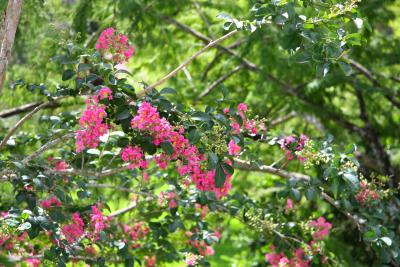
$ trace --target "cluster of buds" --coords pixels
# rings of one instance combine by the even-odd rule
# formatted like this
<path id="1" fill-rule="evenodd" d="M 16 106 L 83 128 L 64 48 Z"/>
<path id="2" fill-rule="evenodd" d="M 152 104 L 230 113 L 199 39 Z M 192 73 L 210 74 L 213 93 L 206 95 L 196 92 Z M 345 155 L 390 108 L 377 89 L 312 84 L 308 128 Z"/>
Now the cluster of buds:
<path id="1" fill-rule="evenodd" d="M 356 200 L 363 206 L 373 201 L 376 201 L 380 199 L 380 194 L 379 196 L 378 192 L 373 189 L 372 188 L 371 184 L 370 184 L 365 180 L 364 180 L 360 182 L 360 189 L 359 193 L 355 196 Z"/>

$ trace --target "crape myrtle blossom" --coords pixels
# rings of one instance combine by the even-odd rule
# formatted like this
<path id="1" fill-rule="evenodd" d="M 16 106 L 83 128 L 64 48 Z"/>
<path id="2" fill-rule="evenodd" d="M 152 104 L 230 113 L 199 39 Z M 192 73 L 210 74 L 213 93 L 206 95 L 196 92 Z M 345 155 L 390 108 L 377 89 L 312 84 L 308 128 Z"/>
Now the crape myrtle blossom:
<path id="1" fill-rule="evenodd" d="M 114 99 L 113 98 L 111 89 L 107 87 L 104 87 L 99 90 L 98 95 L 100 99 L 101 100 L 106 99 L 106 98 L 110 100 Z"/>
<path id="2" fill-rule="evenodd" d="M 240 132 L 247 132 L 253 135 L 255 135 L 261 132 L 265 132 L 266 130 L 265 124 L 262 122 L 257 122 L 256 120 L 252 119 L 247 119 L 246 114 L 247 116 L 248 109 L 247 105 L 244 103 L 240 103 L 237 107 L 237 114 L 241 117 L 242 121 L 242 125 L 240 125 L 238 121 L 233 117 L 230 117 L 231 122 L 232 132 L 234 134 L 240 134 Z M 222 110 L 224 114 L 229 115 L 230 109 L 226 108 Z"/>
<path id="3" fill-rule="evenodd" d="M 281 138 L 278 142 L 281 148 L 284 152 L 287 159 L 288 161 L 293 160 L 295 151 L 302 151 L 307 140 L 309 140 L 309 139 L 306 135 L 302 134 L 301 134 L 299 138 L 297 138 L 293 136 L 288 136 Z M 305 158 L 297 155 L 297 159 L 302 162 L 303 162 L 307 159 Z"/>
<path id="4" fill-rule="evenodd" d="M 170 154 L 163 153 L 155 155 L 154 159 L 161 169 L 165 169 L 170 162 L 176 162 L 177 170 L 179 174 L 183 176 L 188 175 L 193 183 L 195 183 L 198 190 L 205 191 L 214 191 L 217 197 L 225 196 L 229 192 L 231 175 L 226 174 L 227 178 L 222 188 L 216 187 L 214 179 L 215 175 L 215 170 L 208 170 L 204 167 L 206 163 L 206 157 L 198 151 L 196 147 L 190 144 L 188 139 L 183 135 L 185 130 L 181 128 L 177 129 L 172 126 L 166 119 L 161 117 L 156 108 L 147 102 L 143 102 L 139 108 L 136 116 L 132 118 L 131 123 L 132 128 L 141 132 L 145 132 L 152 137 L 154 145 L 159 146 L 163 143 L 168 142 L 172 147 L 174 151 Z M 123 150 L 122 156 L 124 161 L 128 161 L 127 153 L 132 156 L 129 162 L 133 162 L 133 166 L 144 169 L 148 166 L 144 161 L 142 151 L 129 146 Z M 170 204 L 175 207 L 175 202 L 171 200 Z"/>
<path id="5" fill-rule="evenodd" d="M 366 182 L 365 180 L 360 182 L 360 190 L 356 196 L 355 197 L 358 202 L 363 206 L 367 204 L 367 203 L 375 200 L 375 201 L 380 199 L 378 192 L 370 188 L 370 187 L 367 181 Z"/>
<path id="6" fill-rule="evenodd" d="M 309 226 L 315 229 L 315 231 L 312 236 L 313 238 L 309 244 L 305 244 L 304 248 L 299 248 L 295 249 L 291 257 L 288 256 L 281 252 L 279 253 L 275 252 L 275 247 L 272 245 L 270 248 L 270 253 L 265 254 L 265 258 L 271 266 L 276 267 L 307 267 L 311 266 L 312 256 L 319 254 L 321 250 L 317 243 L 319 241 L 329 234 L 329 231 L 332 227 L 331 223 L 327 222 L 324 217 L 321 217 L 316 220 L 310 221 Z M 322 259 L 322 263 L 326 262 L 326 258 L 324 255 L 320 255 Z"/>
<path id="7" fill-rule="evenodd" d="M 329 231 L 332 227 L 332 224 L 326 221 L 327 220 L 323 217 L 321 217 L 316 220 L 310 222 L 309 225 L 310 226 L 314 228 L 315 230 L 313 237 L 316 240 L 322 240 L 325 236 L 329 235 Z"/>
<path id="8" fill-rule="evenodd" d="M 56 196 L 52 196 L 54 197 L 49 198 L 45 200 L 44 200 L 40 203 L 43 208 L 46 209 L 50 209 L 52 207 L 57 207 L 61 206 L 61 203 Z"/>
<path id="9" fill-rule="evenodd" d="M 90 218 L 91 226 L 92 226 L 94 230 L 92 232 L 93 240 L 96 241 L 100 238 L 99 237 L 100 232 L 109 227 L 109 222 L 110 218 L 104 217 L 98 206 L 94 205 L 91 208 L 92 212 L 90 216 Z"/>
<path id="10" fill-rule="evenodd" d="M 134 52 L 134 47 L 128 44 L 128 36 L 118 33 L 114 28 L 110 27 L 102 31 L 102 32 L 98 40 L 96 45 L 96 49 L 101 53 L 105 55 L 106 59 L 108 55 L 113 63 L 121 63 L 125 61 L 127 62 L 132 56 Z"/>
<path id="11" fill-rule="evenodd" d="M 66 239 L 69 243 L 73 243 L 75 242 L 84 235 L 84 225 L 85 225 L 79 214 L 80 213 L 73 213 L 72 216 L 72 223 L 66 225 L 62 227 L 62 232 Z"/>
<path id="12" fill-rule="evenodd" d="M 240 146 L 236 144 L 234 140 L 230 140 L 228 147 L 228 151 L 229 155 L 237 156 L 239 153 L 241 149 L 241 147 Z"/>
<path id="13" fill-rule="evenodd" d="M 78 153 L 82 151 L 86 148 L 96 148 L 100 141 L 100 137 L 104 135 L 108 132 L 109 125 L 103 122 L 104 119 L 107 115 L 106 110 L 105 112 L 106 107 L 105 105 L 99 104 L 98 95 L 92 97 L 88 97 L 86 101 L 86 108 L 83 113 L 79 120 L 79 125 L 83 128 L 76 132 L 76 150 Z"/>

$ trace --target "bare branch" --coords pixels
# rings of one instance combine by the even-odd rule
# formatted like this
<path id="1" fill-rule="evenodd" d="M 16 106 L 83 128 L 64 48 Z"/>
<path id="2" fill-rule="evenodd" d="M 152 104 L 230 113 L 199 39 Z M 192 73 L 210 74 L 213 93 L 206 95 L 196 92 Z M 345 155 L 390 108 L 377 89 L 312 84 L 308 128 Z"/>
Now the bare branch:
<path id="1" fill-rule="evenodd" d="M 390 89 L 380 83 L 379 80 L 375 78 L 373 73 L 360 63 L 352 59 L 348 59 L 350 65 L 354 67 L 357 71 L 366 77 L 373 85 L 382 89 L 382 92 L 388 101 L 398 108 L 400 108 L 400 101 L 394 98 L 395 97 L 391 94 Z"/>
<path id="2" fill-rule="evenodd" d="M 122 209 L 116 211 L 110 214 L 108 217 L 116 217 L 128 212 L 136 208 L 137 207 L 137 203 L 134 203 Z"/>
<path id="3" fill-rule="evenodd" d="M 207 45 L 195 53 L 178 66 L 178 67 L 169 73 L 158 81 L 151 85 L 147 87 L 142 91 L 137 94 L 138 98 L 142 97 L 144 95 L 156 87 L 162 84 L 174 76 L 181 70 L 185 67 L 192 61 L 199 56 L 209 49 L 215 46 L 219 43 L 223 41 L 232 36 L 238 32 L 237 30 L 234 30 L 217 39 L 213 41 L 212 41 Z"/>
<path id="4" fill-rule="evenodd" d="M 29 162 L 34 158 L 38 156 L 47 150 L 61 142 L 66 140 L 74 136 L 76 134 L 72 133 L 69 133 L 67 134 L 52 140 L 46 143 L 36 151 L 30 155 L 25 158 L 22 162 L 23 164 L 27 164 Z"/>
<path id="5" fill-rule="evenodd" d="M 297 112 L 293 111 L 291 111 L 291 112 L 281 117 L 275 118 L 277 119 L 272 120 L 270 125 L 272 126 L 276 126 L 277 125 L 285 122 L 291 119 L 297 115 Z"/>
<path id="6" fill-rule="evenodd" d="M 20 113 L 24 113 L 32 110 L 45 102 L 41 101 L 39 102 L 35 102 L 22 105 L 18 107 L 13 108 L 1 111 L 0 114 L 0 118 L 5 118 L 20 114 Z M 45 106 L 47 107 L 45 108 L 50 108 L 57 107 L 60 105 L 56 102 L 52 102 L 52 105 Z"/>
<path id="7" fill-rule="evenodd" d="M 22 0 L 9 0 L 6 10 L 4 18 L 0 31 L 0 65 L 0 93 L 2 89 L 5 77 L 5 73 L 11 56 L 11 52 L 13 45 L 17 28 L 19 21 L 21 10 Z"/>
<path id="8" fill-rule="evenodd" d="M 243 170 L 252 171 L 256 171 L 273 174 L 287 179 L 292 179 L 310 181 L 311 177 L 307 175 L 300 173 L 290 172 L 269 166 L 263 165 L 258 165 L 252 164 L 243 160 L 238 159 L 234 159 L 234 163 L 236 168 Z M 358 229 L 362 229 L 359 220 L 353 215 L 343 209 L 334 199 L 324 192 L 321 192 L 321 196 L 323 200 L 324 200 L 330 204 L 341 212 L 352 221 L 356 225 Z"/>
<path id="9" fill-rule="evenodd" d="M 24 122 L 30 118 L 36 113 L 40 110 L 46 107 L 52 103 L 53 102 L 46 102 L 41 104 L 35 108 L 18 121 L 15 126 L 10 129 L 5 136 L 0 144 L 0 150 L 4 147 L 9 139 Z"/>
<path id="10" fill-rule="evenodd" d="M 233 75 L 239 71 L 244 67 L 243 65 L 239 65 L 227 73 L 223 75 L 213 82 L 197 97 L 196 101 L 197 101 L 209 94 L 213 89 Z"/>

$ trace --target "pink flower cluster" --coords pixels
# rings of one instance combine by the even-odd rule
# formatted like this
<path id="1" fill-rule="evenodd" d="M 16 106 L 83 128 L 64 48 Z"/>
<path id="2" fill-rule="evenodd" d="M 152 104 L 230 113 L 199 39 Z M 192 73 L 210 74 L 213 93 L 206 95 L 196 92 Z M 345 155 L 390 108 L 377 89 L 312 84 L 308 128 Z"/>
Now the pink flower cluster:
<path id="1" fill-rule="evenodd" d="M 176 199 L 176 195 L 175 193 L 171 191 L 172 192 L 161 192 L 158 199 L 158 203 L 159 205 L 163 205 L 167 199 L 168 202 L 168 208 L 172 209 L 173 208 L 177 207 Z"/>
<path id="2" fill-rule="evenodd" d="M 127 166 L 131 169 L 133 169 L 137 167 L 143 169 L 147 168 L 148 164 L 144 157 L 143 151 L 141 148 L 137 147 L 128 146 L 122 150 L 121 155 L 122 160 L 126 162 L 129 162 L 129 166 Z"/>
<path id="3" fill-rule="evenodd" d="M 332 227 L 332 224 L 326 221 L 327 220 L 323 217 L 321 217 L 316 220 L 309 222 L 309 226 L 310 226 L 316 229 L 313 235 L 314 240 L 322 240 L 325 236 L 329 235 L 329 231 Z"/>
<path id="4" fill-rule="evenodd" d="M 270 250 L 273 252 L 265 254 L 265 258 L 271 266 L 276 267 L 309 267 L 311 262 L 311 258 L 306 255 L 314 255 L 320 253 L 320 248 L 315 241 L 323 240 L 322 239 L 329 234 L 329 230 L 333 226 L 323 217 L 321 217 L 316 220 L 309 222 L 309 226 L 314 227 L 315 231 L 313 235 L 313 240 L 311 240 L 310 244 L 305 248 L 306 250 L 299 248 L 295 250 L 291 258 L 289 258 L 283 253 L 275 253 L 275 247 L 271 245 Z M 326 261 L 326 257 L 321 254 L 323 263 Z"/>
<path id="5" fill-rule="evenodd" d="M 68 163 L 64 162 L 66 161 L 61 160 L 61 161 L 56 162 L 54 168 L 54 170 L 58 171 L 62 171 L 68 169 L 69 167 Z"/>
<path id="6" fill-rule="evenodd" d="M 210 256 L 214 255 L 215 252 L 214 249 L 203 240 L 195 239 L 192 238 L 188 240 L 188 244 L 197 250 L 197 253 L 202 256 Z M 199 229 L 195 229 L 194 233 L 189 231 L 187 233 L 186 231 L 186 236 L 191 237 L 197 233 Z"/>
<path id="7" fill-rule="evenodd" d="M 41 204 L 41 206 L 45 209 L 50 209 L 52 207 L 57 207 L 61 206 L 61 203 L 56 196 L 54 196 L 50 198 L 42 201 Z"/>
<path id="8" fill-rule="evenodd" d="M 93 229 L 92 237 L 93 235 L 93 240 L 96 241 L 100 238 L 99 237 L 100 232 L 109 227 L 109 223 L 110 219 L 103 216 L 103 215 L 99 208 L 95 205 L 94 205 L 91 207 L 92 213 L 90 216 L 90 220 L 94 230 Z"/>
<path id="9" fill-rule="evenodd" d="M 113 98 L 111 89 L 107 87 L 104 87 L 99 90 L 98 95 L 101 101 L 102 100 L 106 98 L 110 100 L 114 99 Z"/>
<path id="10" fill-rule="evenodd" d="M 247 111 L 248 113 L 248 108 L 246 104 L 245 103 L 241 103 L 237 106 L 238 114 L 241 118 L 243 122 L 243 123 L 242 127 L 232 116 L 230 119 L 232 124 L 231 125 L 234 134 L 238 134 L 242 131 L 246 131 L 252 133 L 250 134 L 256 135 L 259 131 L 264 132 L 266 131 L 266 127 L 265 127 L 264 123 L 259 123 L 257 126 L 257 122 L 253 119 L 247 119 L 246 116 Z M 226 108 L 223 110 L 224 114 L 228 114 L 230 110 L 228 109 L 230 108 Z"/>
<path id="11" fill-rule="evenodd" d="M 36 267 L 40 266 L 41 261 L 39 260 L 41 259 L 35 258 L 27 258 L 25 261 L 29 267 Z"/>
<path id="12" fill-rule="evenodd" d="M 230 175 L 226 174 L 227 178 L 222 188 L 216 188 L 214 180 L 215 174 L 215 170 L 206 170 L 203 165 L 204 165 L 206 157 L 198 151 L 196 147 L 190 144 L 188 140 L 183 135 L 184 131 L 183 129 L 175 130 L 165 118 L 161 118 L 156 108 L 144 101 L 138 110 L 138 114 L 132 119 L 131 124 L 132 128 L 141 131 L 143 131 L 151 135 L 153 139 L 153 143 L 157 146 L 164 142 L 169 142 L 173 148 L 173 153 L 171 154 L 162 153 L 155 156 L 155 160 L 161 169 L 165 169 L 171 161 L 177 161 L 177 169 L 180 175 L 188 175 L 196 185 L 197 189 L 204 191 L 214 191 L 217 197 L 225 196 L 228 192 L 231 186 L 230 183 Z M 138 165 L 139 156 L 142 156 L 137 149 L 134 155 L 133 161 Z M 128 152 L 133 150 L 128 147 Z"/>
<path id="13" fill-rule="evenodd" d="M 148 256 L 144 256 L 144 261 L 145 267 L 152 267 L 156 266 L 156 258 L 154 255 L 150 257 Z"/>
<path id="14" fill-rule="evenodd" d="M 84 235 L 84 231 L 83 226 L 84 228 L 84 223 L 79 214 L 77 213 L 73 213 L 72 216 L 72 223 L 64 226 L 62 228 L 62 232 L 66 239 L 69 243 L 73 243 L 77 241 L 78 239 Z"/>
<path id="15" fill-rule="evenodd" d="M 86 148 L 96 148 L 99 143 L 100 137 L 108 132 L 109 124 L 103 123 L 103 119 L 108 115 L 105 110 L 106 106 L 99 104 L 98 95 L 93 97 L 88 97 L 86 104 L 86 108 L 80 118 L 79 123 L 83 129 L 77 131 L 76 136 L 76 150 L 78 153 L 82 151 Z"/>
<path id="16" fill-rule="evenodd" d="M 355 196 L 356 200 L 363 206 L 367 203 L 371 201 L 375 201 L 380 199 L 380 197 L 378 193 L 374 190 L 369 188 L 369 186 L 367 182 L 365 181 L 361 181 L 360 184 L 360 189 L 359 193 Z"/>
<path id="17" fill-rule="evenodd" d="M 228 151 L 229 155 L 237 156 L 240 152 L 241 148 L 240 146 L 236 144 L 234 140 L 231 140 L 228 145 Z"/>
<path id="18" fill-rule="evenodd" d="M 311 260 L 306 258 L 306 255 L 303 249 L 299 248 L 297 249 L 296 249 L 294 254 L 292 258 L 288 259 L 284 253 L 278 253 L 272 252 L 265 255 L 266 260 L 268 261 L 271 266 L 276 267 L 309 267 L 310 265 Z M 271 250 L 275 251 L 273 245 Z"/>
<path id="19" fill-rule="evenodd" d="M 133 46 L 129 45 L 127 36 L 119 33 L 113 28 L 108 28 L 103 30 L 98 40 L 96 45 L 96 49 L 100 52 L 104 54 L 111 54 L 111 62 L 121 63 L 125 61 L 129 61 L 134 52 Z"/>
<path id="20" fill-rule="evenodd" d="M 279 143 L 282 150 L 283 150 L 288 160 L 292 160 L 294 157 L 293 152 L 295 151 L 299 151 L 303 150 L 305 143 L 309 138 L 305 135 L 301 134 L 299 138 L 297 138 L 293 136 L 289 136 L 282 138 L 278 141 L 278 145 Z M 302 157 L 298 156 L 296 157 L 302 162 L 306 160 L 307 159 Z"/>
<path id="21" fill-rule="evenodd" d="M 129 236 L 132 241 L 136 241 L 139 239 L 144 239 L 150 231 L 150 228 L 145 226 L 143 222 L 137 222 L 132 226 L 130 226 L 126 224 L 123 226 L 123 230 L 125 234 Z M 136 244 L 134 247 L 136 248 L 140 246 L 140 244 Z"/>

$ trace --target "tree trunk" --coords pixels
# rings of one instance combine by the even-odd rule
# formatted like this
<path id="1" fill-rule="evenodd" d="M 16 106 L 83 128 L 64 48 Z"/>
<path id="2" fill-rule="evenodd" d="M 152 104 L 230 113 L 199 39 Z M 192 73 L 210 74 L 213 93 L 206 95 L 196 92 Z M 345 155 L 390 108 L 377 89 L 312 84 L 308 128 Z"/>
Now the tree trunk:
<path id="1" fill-rule="evenodd" d="M 5 74 L 9 60 L 10 60 L 11 52 L 15 37 L 15 35 L 19 20 L 21 11 L 22 1 L 24 0 L 9 0 L 7 7 L 3 15 L 3 19 L 2 24 L 0 30 L 0 92 L 1 92 L 5 78 Z"/>

